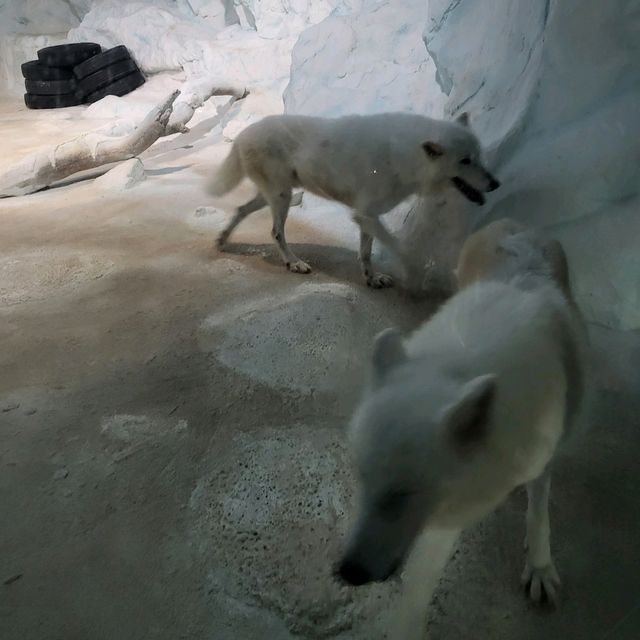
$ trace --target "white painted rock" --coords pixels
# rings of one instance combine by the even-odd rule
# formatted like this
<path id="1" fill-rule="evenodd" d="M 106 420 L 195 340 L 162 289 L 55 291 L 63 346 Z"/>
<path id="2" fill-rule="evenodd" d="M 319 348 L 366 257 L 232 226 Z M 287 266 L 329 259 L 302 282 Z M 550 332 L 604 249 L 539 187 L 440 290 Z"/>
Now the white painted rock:
<path id="1" fill-rule="evenodd" d="M 139 158 L 133 158 L 121 163 L 102 176 L 95 180 L 96 186 L 106 190 L 126 190 L 134 187 L 146 179 L 146 175 L 143 163 Z"/>
<path id="2" fill-rule="evenodd" d="M 291 64 L 291 80 L 284 94 L 285 110 L 291 113 L 325 116 L 335 116 L 353 113 L 368 113 L 401 110 L 433 115 L 441 109 L 443 98 L 435 80 L 435 66 L 423 44 L 422 33 L 427 17 L 427 3 L 422 0 L 407 0 L 401 3 L 390 0 L 381 2 L 356 4 L 352 2 L 343 2 L 342 7 L 320 23 L 304 31 L 294 47 Z"/>
<path id="3" fill-rule="evenodd" d="M 92 4 L 90 11 L 85 15 L 80 25 L 70 31 L 67 38 L 71 41 L 94 41 L 106 48 L 120 44 L 126 45 L 142 70 L 148 74 L 171 70 L 177 71 L 184 70 L 189 77 L 198 78 L 218 79 L 220 85 L 239 84 L 243 85 L 270 84 L 276 79 L 288 78 L 290 63 L 290 53 L 299 31 L 284 37 L 269 39 L 262 37 L 254 30 L 242 29 L 236 24 L 220 30 L 220 21 L 188 10 L 187 3 L 178 4 L 170 0 L 137 0 L 124 3 L 120 0 L 102 0 Z M 203 7 L 190 7 L 197 12 Z M 300 23 L 299 29 L 304 27 L 306 23 Z M 284 23 L 283 16 L 278 17 Z"/>
<path id="4" fill-rule="evenodd" d="M 25 34 L 29 35 L 60 34 L 79 24 L 78 15 L 68 0 L 31 0 L 27 2 L 20 0 L 6 0 L 0 3 L 0 33 Z"/>

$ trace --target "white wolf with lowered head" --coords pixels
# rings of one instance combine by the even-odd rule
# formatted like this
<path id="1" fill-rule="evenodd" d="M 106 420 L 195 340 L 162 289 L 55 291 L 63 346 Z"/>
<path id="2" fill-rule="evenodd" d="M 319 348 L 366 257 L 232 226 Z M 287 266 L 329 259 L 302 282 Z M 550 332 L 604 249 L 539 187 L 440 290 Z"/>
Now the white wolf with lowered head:
<path id="1" fill-rule="evenodd" d="M 328 118 L 288 115 L 269 116 L 249 126 L 238 135 L 227 158 L 209 186 L 209 193 L 220 196 L 234 189 L 245 176 L 255 184 L 259 194 L 239 208 L 218 239 L 218 247 L 223 248 L 237 225 L 249 215 L 266 205 L 270 207 L 273 220 L 272 235 L 287 269 L 294 272 L 307 273 L 312 269 L 292 252 L 285 239 L 285 225 L 294 187 L 300 187 L 322 197 L 342 203 L 352 208 L 354 221 L 360 226 L 359 260 L 367 285 L 377 288 L 392 285 L 391 277 L 372 270 L 371 255 L 373 238 L 377 239 L 407 268 L 407 264 L 398 242 L 378 218 L 413 194 L 434 194 L 453 187 L 478 206 L 484 203 L 483 193 L 497 189 L 500 183 L 484 168 L 479 141 L 468 125 L 467 115 L 463 114 L 454 122 L 433 119 L 409 113 L 386 113 L 375 115 Z"/>
<path id="2" fill-rule="evenodd" d="M 548 507 L 551 463 L 560 443 L 582 415 L 586 399 L 587 359 L 583 325 L 566 286 L 561 247 L 540 241 L 533 232 L 495 226 L 473 242 L 457 272 L 469 283 L 406 341 L 394 329 L 383 332 L 375 342 L 372 384 L 355 413 L 350 428 L 350 442 L 361 487 L 359 514 L 344 554 L 336 570 L 342 581 L 355 586 L 388 579 L 404 567 L 403 583 L 404 613 L 393 638 L 422 637 L 429 588 L 435 587 L 434 566 L 441 570 L 460 531 L 493 511 L 517 486 L 526 485 L 529 499 L 527 518 L 527 557 L 523 580 L 533 601 L 556 600 L 559 581 L 551 555 Z M 502 267 L 490 256 L 498 243 L 503 250 Z M 489 279 L 477 279 L 482 268 Z"/>

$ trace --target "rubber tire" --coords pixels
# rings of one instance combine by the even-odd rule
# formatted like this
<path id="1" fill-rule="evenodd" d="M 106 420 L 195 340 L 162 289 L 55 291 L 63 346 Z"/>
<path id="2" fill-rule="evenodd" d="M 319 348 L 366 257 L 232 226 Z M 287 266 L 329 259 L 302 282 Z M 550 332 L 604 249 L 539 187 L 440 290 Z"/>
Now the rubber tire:
<path id="1" fill-rule="evenodd" d="M 27 107 L 31 109 L 49 109 L 62 108 L 76 106 L 83 104 L 83 99 L 79 96 L 75 94 L 51 95 L 34 95 L 26 93 L 28 94 L 24 94 L 24 100 Z"/>
<path id="2" fill-rule="evenodd" d="M 145 79 L 140 71 L 136 71 L 97 91 L 88 95 L 86 98 L 86 102 L 90 104 L 96 102 L 109 95 L 123 96 L 131 92 L 145 83 Z"/>
<path id="3" fill-rule="evenodd" d="M 76 66 L 73 71 L 75 75 L 78 79 L 82 79 L 97 72 L 102 69 L 118 62 L 131 59 L 131 55 L 125 45 L 120 45 L 104 51 L 90 58 Z"/>
<path id="4" fill-rule="evenodd" d="M 70 44 L 50 46 L 39 50 L 37 55 L 40 62 L 47 66 L 56 67 L 74 67 L 88 59 L 100 53 L 101 49 L 100 45 L 95 43 L 70 43 Z"/>
<path id="5" fill-rule="evenodd" d="M 89 95 L 103 88 L 128 75 L 139 71 L 137 64 L 131 58 L 111 65 L 92 74 L 79 81 L 79 89 L 85 95 Z"/>
<path id="6" fill-rule="evenodd" d="M 74 78 L 73 69 L 66 67 L 50 67 L 43 65 L 38 59 L 22 63 L 21 68 L 23 77 L 28 80 L 41 81 L 68 80 Z"/>
<path id="7" fill-rule="evenodd" d="M 25 86 L 28 94 L 37 95 L 61 95 L 75 93 L 77 86 L 76 80 L 72 78 L 68 80 L 25 80 Z"/>

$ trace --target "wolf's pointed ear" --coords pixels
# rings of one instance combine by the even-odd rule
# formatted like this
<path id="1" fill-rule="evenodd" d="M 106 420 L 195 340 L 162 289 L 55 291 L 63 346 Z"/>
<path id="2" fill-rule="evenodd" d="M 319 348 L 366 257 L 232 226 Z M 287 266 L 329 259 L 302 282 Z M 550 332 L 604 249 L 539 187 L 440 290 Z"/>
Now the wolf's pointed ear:
<path id="1" fill-rule="evenodd" d="M 456 122 L 466 127 L 469 127 L 469 116 L 468 112 L 465 111 L 456 117 Z"/>
<path id="2" fill-rule="evenodd" d="M 464 385 L 459 399 L 443 411 L 442 421 L 447 434 L 457 449 L 465 451 L 471 448 L 485 437 L 488 431 L 489 425 L 497 388 L 497 377 L 493 374 L 487 374 L 475 378 Z"/>
<path id="3" fill-rule="evenodd" d="M 445 154 L 445 150 L 443 146 L 435 142 L 427 141 L 422 144 L 423 149 L 429 158 L 438 158 Z"/>
<path id="4" fill-rule="evenodd" d="M 402 337 L 398 330 L 390 328 L 383 331 L 375 338 L 373 352 L 373 369 L 376 379 L 379 380 L 391 369 L 407 360 L 407 356 L 402 343 Z"/>

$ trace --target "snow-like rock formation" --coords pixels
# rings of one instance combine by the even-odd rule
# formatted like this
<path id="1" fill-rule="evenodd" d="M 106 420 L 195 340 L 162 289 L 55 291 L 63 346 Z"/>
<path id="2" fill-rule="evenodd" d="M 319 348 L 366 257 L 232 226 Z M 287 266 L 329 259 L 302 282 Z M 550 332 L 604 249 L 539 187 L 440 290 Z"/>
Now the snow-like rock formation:
<path id="1" fill-rule="evenodd" d="M 66 33 L 72 28 L 78 25 L 87 8 L 82 0 L 31 0 L 27 2 L 20 0 L 0 0 L 0 95 L 7 93 L 24 93 L 24 85 L 20 71 L 20 64 L 33 58 L 36 51 L 40 48 L 62 42 Z"/>
<path id="2" fill-rule="evenodd" d="M 253 24 L 258 33 L 265 38 L 284 38 L 293 36 L 297 37 L 305 28 L 321 21 L 333 11 L 344 12 L 350 12 L 358 10 L 366 0 L 233 0 L 239 15 L 242 9 Z"/>
<path id="3" fill-rule="evenodd" d="M 143 70 L 148 73 L 170 70 L 184 70 L 188 77 L 220 78 L 220 82 L 250 85 L 272 84 L 276 78 L 284 83 L 288 80 L 291 50 L 299 33 L 310 24 L 327 16 L 333 7 L 330 0 L 297 1 L 273 0 L 262 2 L 251 0 L 201 1 L 145 0 L 123 3 L 119 0 L 95 0 L 79 26 L 70 31 L 69 39 L 73 41 L 93 40 L 106 47 L 124 43 L 130 50 Z"/>
<path id="4" fill-rule="evenodd" d="M 31 0 L 27 2 L 11 0 L 1 0 L 0 5 L 0 33 L 7 33 L 33 35 L 52 34 L 61 34 L 80 23 L 80 11 L 73 2 L 62 0 Z"/>
<path id="5" fill-rule="evenodd" d="M 24 89 L 19 64 L 34 57 L 39 48 L 54 43 L 88 41 L 97 42 L 106 48 L 121 44 L 126 45 L 144 72 L 150 74 L 166 71 L 184 71 L 187 78 L 216 80 L 225 85 L 263 86 L 275 89 L 281 94 L 289 78 L 291 51 L 300 32 L 328 15 L 339 4 L 339 10 L 345 11 L 350 6 L 358 7 L 361 0 L 267 0 L 135 0 L 131 2 L 120 0 L 35 0 L 26 4 L 20 0 L 6 0 L 0 4 L 0 90 L 13 94 L 23 93 Z"/>
<path id="6" fill-rule="evenodd" d="M 285 107 L 288 112 L 312 115 L 337 116 L 349 113 L 368 113 L 403 110 L 426 114 L 440 114 L 444 100 L 434 78 L 435 67 L 422 41 L 422 31 L 427 18 L 427 3 L 423 0 L 411 0 L 401 3 L 390 0 L 379 2 L 364 2 L 359 12 L 337 11 L 323 21 L 302 33 L 293 51 L 290 82 L 284 94 Z"/>

